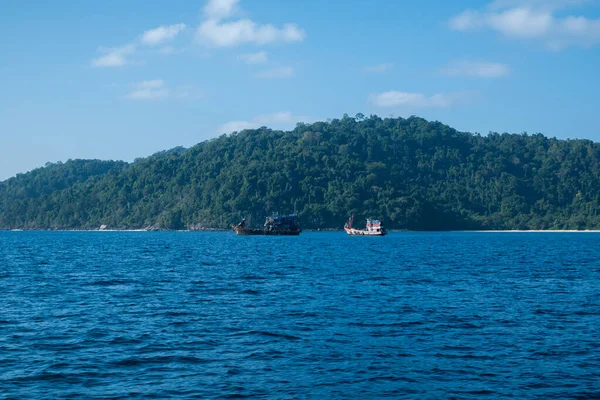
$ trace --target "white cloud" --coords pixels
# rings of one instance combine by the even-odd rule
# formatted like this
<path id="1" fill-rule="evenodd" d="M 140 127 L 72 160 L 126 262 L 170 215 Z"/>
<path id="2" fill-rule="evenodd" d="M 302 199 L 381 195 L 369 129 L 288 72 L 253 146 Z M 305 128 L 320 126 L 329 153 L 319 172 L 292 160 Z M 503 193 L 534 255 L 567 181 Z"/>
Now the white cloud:
<path id="1" fill-rule="evenodd" d="M 463 76 L 483 78 L 498 78 L 510 75 L 510 68 L 504 64 L 492 62 L 476 61 L 463 60 L 461 61 L 456 61 L 441 69 L 442 74 L 450 76 Z"/>
<path id="2" fill-rule="evenodd" d="M 250 120 L 230 121 L 220 126 L 217 131 L 219 133 L 229 133 L 246 129 L 255 129 L 264 126 L 274 129 L 291 129 L 299 122 L 310 122 L 312 118 L 304 116 L 296 116 L 289 112 L 279 112 L 271 114 L 257 116 Z"/>
<path id="3" fill-rule="evenodd" d="M 536 39 L 541 41 L 551 48 L 558 49 L 574 45 L 590 46 L 600 42 L 600 19 L 591 19 L 581 16 L 557 16 L 556 11 L 584 3 L 584 0 L 496 0 L 488 5 L 486 9 L 480 11 L 467 10 L 451 19 L 449 25 L 452 30 L 466 31 L 488 29 L 498 32 L 506 37 L 514 39 Z"/>
<path id="4" fill-rule="evenodd" d="M 146 45 L 151 46 L 158 45 L 173 39 L 182 31 L 186 28 L 185 24 L 174 24 L 176 25 L 162 26 L 145 32 L 141 35 L 133 42 L 119 47 L 105 48 L 101 47 L 98 51 L 104 54 L 90 61 L 93 67 L 120 67 L 131 63 L 130 57 L 136 52 L 141 45 Z M 171 54 L 176 51 L 172 47 L 166 46 L 157 51 L 162 54 Z"/>
<path id="5" fill-rule="evenodd" d="M 395 91 L 390 91 L 377 94 L 371 95 L 368 100 L 376 106 L 384 108 L 396 107 L 419 108 L 446 108 L 457 104 L 466 102 L 473 97 L 473 93 L 466 92 L 440 93 L 430 96 L 420 93 L 415 93 Z"/>
<path id="6" fill-rule="evenodd" d="M 129 44 L 124 46 L 111 48 L 100 48 L 99 51 L 105 54 L 91 61 L 91 65 L 94 67 L 118 67 L 123 66 L 129 63 L 128 57 L 135 52 L 136 46 L 133 44 Z"/>
<path id="7" fill-rule="evenodd" d="M 165 98 L 169 96 L 169 90 L 166 86 L 165 82 L 161 80 L 151 80 L 147 81 L 143 81 L 135 84 L 131 92 L 127 96 L 127 98 L 135 100 L 156 100 Z"/>
<path id="8" fill-rule="evenodd" d="M 489 23 L 492 28 L 497 30 L 508 36 L 521 37 L 537 37 L 545 35 L 550 31 L 553 21 L 552 15 L 545 11 L 538 11 L 525 8 L 514 8 L 489 16 Z"/>
<path id="9" fill-rule="evenodd" d="M 197 37 L 199 41 L 213 47 L 230 47 L 242 44 L 249 44 L 262 45 L 279 42 L 295 42 L 304 40 L 304 32 L 294 24 L 287 24 L 281 29 L 277 28 L 270 24 L 258 25 L 254 22 L 248 19 L 242 19 L 237 21 L 227 22 L 222 22 L 218 20 L 208 20 L 202 23 L 198 29 L 197 33 Z"/>
<path id="10" fill-rule="evenodd" d="M 361 68 L 363 72 L 374 73 L 380 73 L 385 72 L 393 68 L 393 64 L 389 63 L 381 63 L 381 64 L 366 66 Z"/>
<path id="11" fill-rule="evenodd" d="M 193 85 L 180 85 L 170 88 L 165 81 L 156 79 L 158 80 L 152 80 L 144 81 L 131 85 L 131 90 L 125 97 L 132 100 L 159 100 L 164 99 L 195 100 L 202 99 L 204 96 L 203 92 L 197 87 Z"/>
<path id="12" fill-rule="evenodd" d="M 235 15 L 239 8 L 238 7 L 239 0 L 209 0 L 204 9 L 205 19 L 198 28 L 196 33 L 196 37 L 199 42 L 211 47 L 231 47 L 243 44 L 265 45 L 275 43 L 298 42 L 304 40 L 305 35 L 304 31 L 295 24 L 285 24 L 282 28 L 278 28 L 271 24 L 259 24 L 247 18 L 234 20 L 225 21 Z"/>
<path id="13" fill-rule="evenodd" d="M 220 126 L 217 130 L 218 134 L 226 133 L 230 133 L 247 129 L 251 129 L 255 128 L 260 127 L 260 124 L 253 123 L 252 121 L 230 121 Z"/>
<path id="14" fill-rule="evenodd" d="M 243 12 L 239 7 L 239 0 L 208 0 L 204 8 L 204 19 L 196 31 L 196 40 L 210 47 L 231 47 L 244 44 L 263 45 L 278 43 L 288 43 L 304 41 L 305 32 L 295 24 L 289 23 L 279 27 L 269 24 L 258 23 L 248 18 L 235 18 L 237 14 Z M 184 23 L 169 25 L 162 25 L 158 27 L 144 32 L 135 40 L 124 46 L 109 48 L 102 48 L 98 51 L 104 53 L 90 62 L 93 67 L 120 67 L 130 63 L 129 58 L 142 46 L 159 46 L 173 40 L 187 28 Z M 268 59 L 265 52 L 254 53 L 254 58 L 249 53 L 244 61 L 255 64 L 266 63 Z M 166 55 L 178 52 L 172 46 L 163 46 L 156 51 L 161 54 Z"/>
<path id="15" fill-rule="evenodd" d="M 237 12 L 239 0 L 209 0 L 203 9 L 207 19 L 220 19 L 227 18 L 233 15 Z"/>
<path id="16" fill-rule="evenodd" d="M 248 64 L 264 64 L 268 62 L 268 55 L 265 51 L 261 51 L 259 52 L 246 54 L 242 54 L 239 58 L 243 61 Z"/>
<path id="17" fill-rule="evenodd" d="M 141 37 L 140 40 L 143 44 L 151 46 L 161 44 L 165 42 L 173 39 L 186 28 L 186 25 L 182 23 L 173 25 L 165 26 L 160 26 L 157 28 L 150 30 L 144 32 Z"/>
<path id="18" fill-rule="evenodd" d="M 277 67 L 262 71 L 254 75 L 256 78 L 265 79 L 282 79 L 289 78 L 293 76 L 295 72 L 292 67 Z"/>
<path id="19" fill-rule="evenodd" d="M 457 30 L 470 30 L 488 28 L 498 31 L 506 36 L 513 37 L 537 37 L 546 35 L 549 31 L 553 22 L 552 15 L 547 11 L 536 11 L 525 8 L 515 8 L 493 13 L 482 13 L 468 10 L 457 16 L 450 21 L 450 28 Z"/>
<path id="20" fill-rule="evenodd" d="M 265 64 L 269 62 L 269 57 L 266 51 L 260 51 L 257 53 L 242 54 L 239 59 L 243 61 L 247 64 Z"/>

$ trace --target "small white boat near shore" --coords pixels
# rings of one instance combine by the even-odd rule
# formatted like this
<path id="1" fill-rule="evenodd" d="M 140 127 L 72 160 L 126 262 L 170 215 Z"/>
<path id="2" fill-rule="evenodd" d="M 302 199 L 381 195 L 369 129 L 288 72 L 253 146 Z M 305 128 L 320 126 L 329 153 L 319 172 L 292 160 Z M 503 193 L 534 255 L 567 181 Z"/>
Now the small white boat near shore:
<path id="1" fill-rule="evenodd" d="M 366 220 L 366 229 L 359 229 L 353 228 L 354 214 L 353 214 L 346 223 L 344 229 L 348 235 L 353 236 L 386 236 L 387 232 L 379 220 L 371 219 L 370 218 Z"/>

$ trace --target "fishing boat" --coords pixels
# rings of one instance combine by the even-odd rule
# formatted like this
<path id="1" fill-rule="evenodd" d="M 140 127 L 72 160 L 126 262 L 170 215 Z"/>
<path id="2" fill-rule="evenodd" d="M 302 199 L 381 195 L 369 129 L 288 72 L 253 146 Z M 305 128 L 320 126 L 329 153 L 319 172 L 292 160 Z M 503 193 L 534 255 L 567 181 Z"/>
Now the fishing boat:
<path id="1" fill-rule="evenodd" d="M 370 219 L 370 218 L 366 220 L 366 229 L 357 229 L 353 228 L 354 216 L 354 212 L 346 223 L 344 229 L 348 235 L 353 236 L 386 236 L 387 232 L 379 220 L 374 219 Z"/>
<path id="2" fill-rule="evenodd" d="M 266 235 L 297 236 L 302 232 L 299 225 L 298 216 L 295 214 L 291 214 L 287 216 L 275 216 L 267 218 L 262 229 L 254 228 L 247 228 L 245 218 L 237 225 L 233 227 L 233 229 L 237 235 Z"/>

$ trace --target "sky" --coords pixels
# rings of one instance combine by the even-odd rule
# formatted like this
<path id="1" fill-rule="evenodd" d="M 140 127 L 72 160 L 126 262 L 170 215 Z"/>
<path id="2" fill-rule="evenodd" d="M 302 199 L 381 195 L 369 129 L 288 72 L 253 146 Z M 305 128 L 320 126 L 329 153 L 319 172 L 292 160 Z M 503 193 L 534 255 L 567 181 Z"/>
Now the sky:
<path id="1" fill-rule="evenodd" d="M 1 0 L 0 27 L 0 181 L 51 162 L 80 158 L 131 160 L 178 146 L 188 147 L 227 132 L 265 125 L 274 129 L 292 129 L 297 123 L 340 118 L 344 113 L 402 117 L 413 115 L 440 121 L 462 131 L 479 132 L 541 133 L 558 138 L 583 138 L 599 141 L 598 115 L 600 101 L 600 0 L 307 0 L 182 0 L 169 2 L 150 0 L 57 1 L 33 0 Z"/>

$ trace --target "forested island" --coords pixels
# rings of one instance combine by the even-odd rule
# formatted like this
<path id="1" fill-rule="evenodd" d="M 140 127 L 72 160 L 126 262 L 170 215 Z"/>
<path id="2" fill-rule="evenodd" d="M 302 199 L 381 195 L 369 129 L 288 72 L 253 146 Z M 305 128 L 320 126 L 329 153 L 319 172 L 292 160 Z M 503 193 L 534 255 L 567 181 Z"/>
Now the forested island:
<path id="1" fill-rule="evenodd" d="M 388 229 L 430 230 L 499 229 L 600 229 L 599 202 L 600 178 L 600 144 L 587 140 L 560 140 L 539 134 L 475 134 L 458 131 L 439 122 L 430 122 L 421 118 L 384 118 L 359 115 L 309 124 L 299 123 L 294 130 L 285 132 L 265 128 L 236 132 L 203 142 L 189 149 L 177 148 L 128 163 L 120 161 L 76 160 L 50 164 L 0 183 L 0 229 L 97 229 L 103 225 L 116 229 L 209 229 L 228 228 L 245 216 L 253 225 L 260 226 L 267 215 L 297 213 L 303 229 L 341 229 L 350 213 L 355 212 L 357 220 L 368 217 L 382 219 Z"/>

